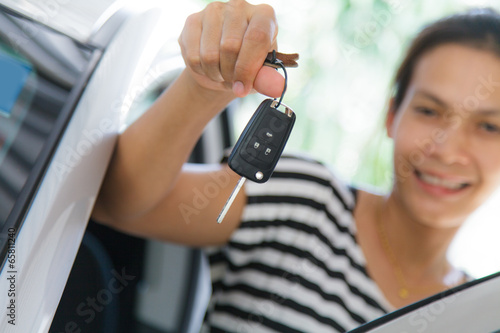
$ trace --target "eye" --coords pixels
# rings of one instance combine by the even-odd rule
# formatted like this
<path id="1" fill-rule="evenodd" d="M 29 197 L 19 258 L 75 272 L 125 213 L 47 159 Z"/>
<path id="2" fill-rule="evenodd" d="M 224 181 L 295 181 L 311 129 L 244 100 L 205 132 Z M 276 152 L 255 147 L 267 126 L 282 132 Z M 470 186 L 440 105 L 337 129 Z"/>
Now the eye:
<path id="1" fill-rule="evenodd" d="M 425 107 L 415 107 L 415 111 L 418 113 L 428 117 L 437 116 L 438 114 L 439 113 L 435 110 L 431 108 Z"/>
<path id="2" fill-rule="evenodd" d="M 497 125 L 491 123 L 485 122 L 481 122 L 479 125 L 481 129 L 482 129 L 489 133 L 496 133 L 500 134 L 500 127 Z"/>

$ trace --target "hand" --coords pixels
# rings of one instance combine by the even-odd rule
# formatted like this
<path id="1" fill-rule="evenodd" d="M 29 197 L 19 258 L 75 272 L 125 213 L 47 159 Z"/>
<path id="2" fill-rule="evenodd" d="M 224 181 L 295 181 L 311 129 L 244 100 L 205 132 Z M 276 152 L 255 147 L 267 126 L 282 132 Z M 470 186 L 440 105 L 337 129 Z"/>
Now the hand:
<path id="1" fill-rule="evenodd" d="M 189 16 L 179 39 L 181 50 L 187 69 L 191 76 L 201 87 L 211 90 L 231 92 L 238 97 L 245 96 L 254 90 L 266 95 L 274 97 L 280 96 L 284 85 L 284 79 L 276 70 L 262 65 L 268 53 L 277 47 L 277 22 L 273 8 L 268 5 L 252 5 L 242 0 L 230 0 L 226 3 L 218 2 L 212 2 L 202 11 Z"/>

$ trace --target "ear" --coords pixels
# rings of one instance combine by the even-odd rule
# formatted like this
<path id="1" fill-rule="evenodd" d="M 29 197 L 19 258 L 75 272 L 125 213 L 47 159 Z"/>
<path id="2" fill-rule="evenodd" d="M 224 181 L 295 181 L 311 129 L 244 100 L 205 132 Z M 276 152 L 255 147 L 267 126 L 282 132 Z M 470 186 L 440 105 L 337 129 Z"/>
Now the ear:
<path id="1" fill-rule="evenodd" d="M 389 102 L 388 112 L 387 112 L 385 124 L 387 136 L 390 138 L 393 138 L 392 128 L 394 121 L 396 113 L 396 110 L 394 102 L 394 98 L 391 98 Z"/>

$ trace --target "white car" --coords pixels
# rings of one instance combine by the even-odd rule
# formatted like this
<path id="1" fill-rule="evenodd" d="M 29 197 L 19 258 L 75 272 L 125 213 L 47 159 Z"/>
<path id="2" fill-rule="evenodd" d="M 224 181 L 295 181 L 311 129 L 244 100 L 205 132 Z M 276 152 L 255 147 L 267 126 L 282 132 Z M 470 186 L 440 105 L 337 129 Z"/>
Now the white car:
<path id="1" fill-rule="evenodd" d="M 28 0 L 1 0 L 0 6 L 0 249 L 2 266 L 0 283 L 0 332 L 49 332 L 55 332 L 99 331 L 116 332 L 128 321 L 120 319 L 130 317 L 121 305 L 140 280 L 129 272 L 129 265 L 118 266 L 105 247 L 114 242 L 86 231 L 90 213 L 111 155 L 117 133 L 124 127 L 127 114 L 140 103 L 151 90 L 168 83 L 181 69 L 182 61 L 176 44 L 184 16 L 166 2 L 63 0 L 44 1 Z M 60 300 L 74 262 L 74 273 L 68 282 L 66 295 Z M 145 249 L 144 241 L 137 248 Z M 80 294 L 72 294 L 72 287 Z M 81 243 L 80 255 L 75 261 Z M 131 245 L 124 242 L 124 248 Z"/>

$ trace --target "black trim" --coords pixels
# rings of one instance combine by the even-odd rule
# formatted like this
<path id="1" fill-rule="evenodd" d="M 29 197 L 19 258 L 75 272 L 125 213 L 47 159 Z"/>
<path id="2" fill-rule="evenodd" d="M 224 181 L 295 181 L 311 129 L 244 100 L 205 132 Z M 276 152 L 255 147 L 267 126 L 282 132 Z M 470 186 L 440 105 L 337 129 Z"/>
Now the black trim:
<path id="1" fill-rule="evenodd" d="M 355 208 L 359 198 L 359 190 L 355 187 L 351 185 L 348 187 L 350 192 L 352 193 L 354 200 L 355 204 L 353 208 L 353 212 Z"/>
<path id="2" fill-rule="evenodd" d="M 322 233 L 316 228 L 303 223 L 291 220 L 278 220 L 268 221 L 264 220 L 262 221 L 259 220 L 255 221 L 246 221 L 240 225 L 240 229 L 252 229 L 269 228 L 284 227 L 293 229 L 300 232 L 304 232 L 306 234 L 315 236 L 331 250 L 335 255 L 340 256 L 347 258 L 353 268 L 359 271 L 368 277 L 367 273 L 364 266 L 357 263 L 347 254 L 347 250 L 343 248 L 339 248 L 334 246 L 330 240 Z"/>
<path id="3" fill-rule="evenodd" d="M 215 265 L 221 263 L 226 263 L 227 259 L 225 255 L 222 252 L 218 251 L 217 252 L 208 254 L 207 257 L 210 264 L 210 266 Z"/>
<path id="4" fill-rule="evenodd" d="M 309 181 L 314 182 L 320 185 L 330 188 L 333 192 L 334 196 L 340 201 L 344 209 L 348 211 L 353 211 L 353 207 L 349 207 L 349 205 L 345 201 L 338 191 L 332 184 L 328 179 L 321 178 L 308 174 L 299 173 L 295 172 L 285 172 L 277 171 L 273 173 L 272 178 L 277 179 L 275 178 L 286 179 L 293 179 Z"/>
<path id="5" fill-rule="evenodd" d="M 239 283 L 230 286 L 230 292 L 238 291 L 264 300 L 273 300 L 275 303 L 303 314 L 321 323 L 337 329 L 339 331 L 343 331 L 347 330 L 334 320 L 330 318 L 321 316 L 314 310 L 307 306 L 305 306 L 287 298 L 280 298 L 279 301 L 274 301 L 275 295 L 271 293 L 257 289 L 245 284 Z M 238 309 L 238 312 L 246 315 L 246 319 L 250 320 L 251 315 L 265 318 L 264 316 L 252 314 Z M 288 332 L 290 327 L 279 324 L 282 327 L 286 327 L 285 331 L 281 330 L 280 332 Z M 215 306 L 214 312 L 218 311 L 218 306 Z M 276 329 L 275 327 L 270 326 L 271 328 Z"/>
<path id="6" fill-rule="evenodd" d="M 265 196 L 248 196 L 247 205 L 268 203 L 273 204 L 297 204 L 306 206 L 320 211 L 324 211 L 328 219 L 333 222 L 338 230 L 342 233 L 344 233 L 350 236 L 355 243 L 356 241 L 355 237 L 347 227 L 340 225 L 335 217 L 327 208 L 325 203 L 318 202 L 314 200 L 301 197 L 287 196 L 267 195 Z M 240 224 L 243 225 L 244 223 Z"/>
<path id="7" fill-rule="evenodd" d="M 273 174 L 273 178 L 290 179 L 296 179 L 309 181 L 317 183 L 320 185 L 327 187 L 332 187 L 330 182 L 326 179 L 314 176 L 310 174 L 305 174 L 297 172 L 289 172 L 277 171 Z"/>
<path id="8" fill-rule="evenodd" d="M 250 322 L 258 323 L 272 329 L 276 330 L 277 332 L 296 333 L 303 333 L 303 332 L 296 330 L 270 319 L 263 315 L 259 315 L 251 314 L 229 305 L 222 305 L 218 304 L 220 305 L 216 305 L 213 312 L 219 311 L 225 313 L 229 313 L 238 318 L 240 318 Z M 216 330 L 210 332 L 228 332 L 216 327 Z"/>
<path id="9" fill-rule="evenodd" d="M 344 272 L 330 270 L 323 262 L 318 260 L 309 252 L 305 251 L 301 251 L 295 248 L 272 242 L 259 244 L 259 248 L 268 248 L 275 249 L 284 253 L 288 253 L 302 259 L 306 259 L 326 273 L 330 278 L 337 279 L 345 284 L 351 292 L 361 298 L 369 305 L 376 309 L 380 310 L 385 313 L 387 311 L 374 300 L 365 294 L 362 293 L 358 288 L 351 285 L 346 278 Z M 289 279 L 288 276 L 295 276 L 295 275 L 277 268 L 272 267 L 259 262 L 250 262 L 243 265 L 237 265 L 228 260 L 227 264 L 228 269 L 232 272 L 238 272 L 246 269 L 250 269 L 254 270 L 282 278 Z M 251 251 L 251 248 L 244 246 L 239 246 L 233 243 L 229 245 L 242 251 Z M 304 279 L 305 284 L 301 283 L 304 287 L 310 289 L 307 285 L 310 282 Z M 317 291 L 316 289 L 312 289 L 313 291 Z M 324 298 L 329 300 L 329 297 Z M 323 292 L 321 294 L 323 297 Z"/>
<path id="10" fill-rule="evenodd" d="M 48 168 L 49 163 L 57 148 L 57 142 L 59 142 L 68 124 L 71 119 L 77 104 L 92 74 L 103 53 L 98 49 L 90 49 L 92 53 L 85 71 L 79 80 L 73 87 L 70 92 L 66 102 L 60 112 L 58 118 L 54 124 L 52 130 L 45 143 L 27 179 L 25 184 L 19 194 L 14 205 L 5 222 L 1 233 L 3 233 L 10 228 L 15 227 L 16 233 L 16 238 L 20 231 L 27 213 L 34 199 L 35 195 Z M 4 242 L 4 246 L 0 250 L 0 255 L 3 259 L 0 269 L 1 273 L 7 258 L 8 244 Z M 16 221 L 22 221 L 19 225 Z"/>
<path id="11" fill-rule="evenodd" d="M 224 330 L 215 326 L 211 325 L 210 324 L 209 332 L 212 333 L 226 333 L 228 332 Z"/>
<path id="12" fill-rule="evenodd" d="M 233 273 L 247 270 L 253 270 L 255 271 L 287 280 L 293 283 L 298 283 L 303 287 L 321 296 L 321 298 L 328 302 L 338 304 L 348 313 L 351 318 L 360 324 L 366 323 L 368 321 L 358 314 L 349 309 L 341 297 L 335 294 L 325 292 L 318 285 L 299 275 L 259 263 L 252 262 L 243 266 L 237 267 L 232 267 L 235 265 L 229 265 L 229 267 Z M 346 283 L 350 291 L 358 296 L 371 306 L 384 312 L 376 302 L 367 296 L 363 294 L 356 288 Z M 275 293 L 265 292 L 270 295 L 271 299 L 277 299 L 276 295 Z M 232 285 L 227 289 L 232 291 Z M 339 279 L 343 282 L 346 280 Z M 224 287 L 224 282 L 221 283 Z"/>

